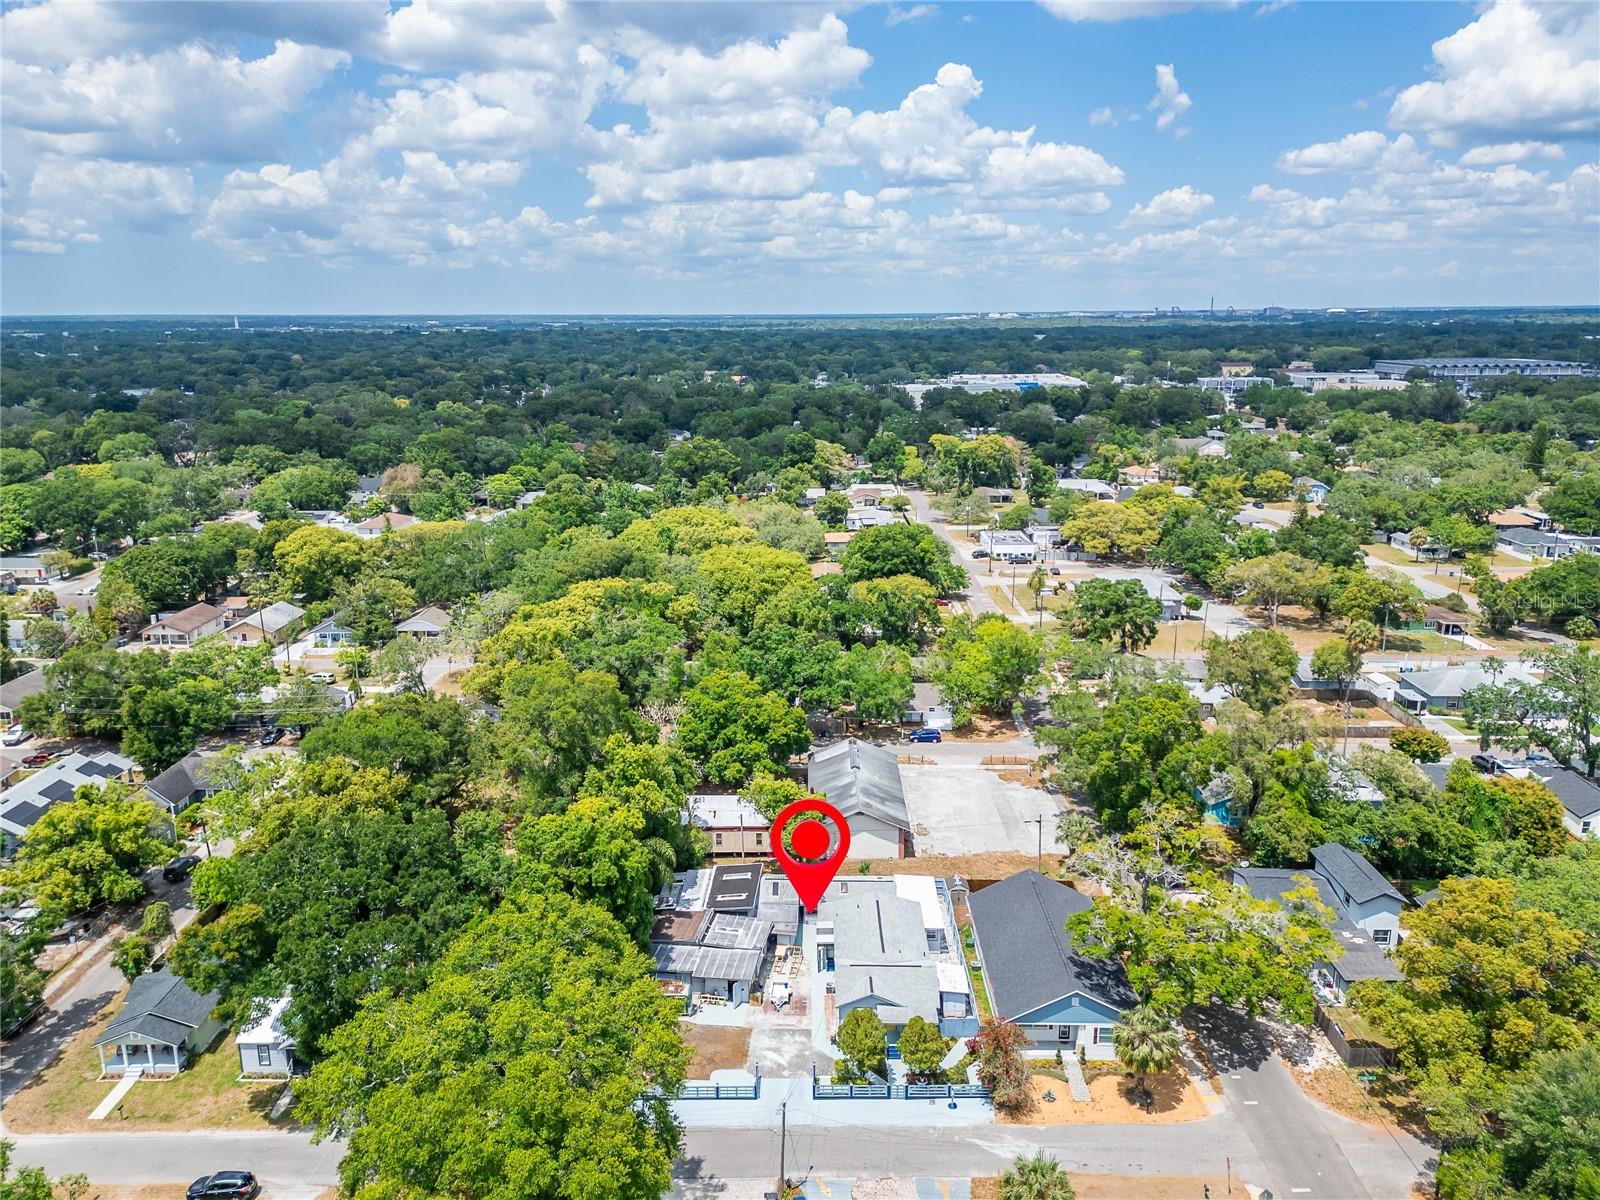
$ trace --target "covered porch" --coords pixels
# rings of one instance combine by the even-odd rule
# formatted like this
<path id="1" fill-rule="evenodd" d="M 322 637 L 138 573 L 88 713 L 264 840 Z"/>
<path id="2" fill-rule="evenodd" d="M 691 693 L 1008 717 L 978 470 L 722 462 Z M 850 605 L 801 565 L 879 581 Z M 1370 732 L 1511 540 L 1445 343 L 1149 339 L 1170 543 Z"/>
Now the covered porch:
<path id="1" fill-rule="evenodd" d="M 96 1046 L 100 1059 L 102 1077 L 119 1076 L 133 1068 L 142 1068 L 145 1076 L 171 1075 L 181 1071 L 189 1056 L 182 1045 L 160 1041 L 153 1038 L 130 1039 L 123 1041 L 102 1042 Z"/>

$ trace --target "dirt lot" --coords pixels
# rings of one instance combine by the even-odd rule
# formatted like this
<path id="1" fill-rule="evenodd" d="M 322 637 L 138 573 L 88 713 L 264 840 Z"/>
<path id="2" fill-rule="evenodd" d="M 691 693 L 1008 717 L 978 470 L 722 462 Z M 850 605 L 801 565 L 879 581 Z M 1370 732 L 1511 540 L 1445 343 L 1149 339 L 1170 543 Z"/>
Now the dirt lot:
<path id="1" fill-rule="evenodd" d="M 239 1084 L 239 1057 L 232 1037 L 222 1039 L 171 1080 L 151 1078 L 137 1083 L 105 1122 L 89 1123 L 87 1116 L 113 1088 L 115 1080 L 99 1080 L 99 1058 L 92 1044 L 116 1009 L 114 1003 L 88 1028 L 71 1040 L 59 1059 L 5 1104 L 3 1115 L 7 1128 L 26 1133 L 51 1133 L 85 1131 L 112 1132 L 198 1129 L 263 1130 L 275 1127 L 266 1117 L 283 1083 Z"/>
<path id="2" fill-rule="evenodd" d="M 748 1063 L 751 1032 L 748 1028 L 709 1026 L 681 1020 L 678 1027 L 685 1043 L 693 1051 L 686 1077 L 692 1080 L 709 1079 L 712 1071 L 727 1069 L 745 1069 Z"/>
<path id="3" fill-rule="evenodd" d="M 1229 1195 L 1226 1177 L 1211 1175 L 1184 1176 L 1085 1174 L 1072 1173 L 1069 1178 L 1078 1200 L 1194 1200 L 1210 1189 L 1210 1195 L 1220 1200 Z M 999 1181 L 997 1177 L 976 1177 L 971 1180 L 973 1200 L 997 1200 Z M 1235 1177 L 1233 1195 L 1242 1200 L 1247 1194 L 1243 1183 Z"/>
<path id="4" fill-rule="evenodd" d="M 1035 1109 L 1022 1117 L 999 1117 L 999 1123 L 1033 1125 L 1122 1123 L 1155 1124 L 1178 1123 L 1203 1119 L 1212 1114 L 1182 1071 L 1169 1071 L 1148 1081 L 1155 1100 L 1148 1111 L 1133 1100 L 1133 1080 L 1120 1075 L 1105 1075 L 1090 1081 L 1091 1102 L 1087 1104 L 1071 1101 L 1067 1082 L 1043 1075 L 1034 1076 Z M 1054 1101 L 1044 1100 L 1046 1091 L 1054 1093 Z"/>

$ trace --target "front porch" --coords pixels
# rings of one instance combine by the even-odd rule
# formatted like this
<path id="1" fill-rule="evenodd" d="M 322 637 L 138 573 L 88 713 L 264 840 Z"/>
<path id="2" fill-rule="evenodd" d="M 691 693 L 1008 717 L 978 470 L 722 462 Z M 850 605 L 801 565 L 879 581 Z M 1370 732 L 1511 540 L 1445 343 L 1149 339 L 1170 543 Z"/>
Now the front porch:
<path id="1" fill-rule="evenodd" d="M 142 1068 L 144 1077 L 173 1076 L 187 1064 L 188 1054 L 182 1046 L 150 1040 L 96 1046 L 100 1061 L 102 1078 L 117 1077 L 134 1068 Z"/>

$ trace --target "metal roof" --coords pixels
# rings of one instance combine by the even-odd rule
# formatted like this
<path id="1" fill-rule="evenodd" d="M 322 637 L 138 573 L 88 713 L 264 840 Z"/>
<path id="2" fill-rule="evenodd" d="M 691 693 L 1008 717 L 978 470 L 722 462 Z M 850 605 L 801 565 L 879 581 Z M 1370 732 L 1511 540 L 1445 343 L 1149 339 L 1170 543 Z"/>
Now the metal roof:
<path id="1" fill-rule="evenodd" d="M 809 790 L 822 795 L 848 819 L 856 814 L 869 816 L 909 832 L 911 827 L 896 757 L 892 751 L 851 738 L 812 751 L 808 758 L 807 781 Z"/>
<path id="2" fill-rule="evenodd" d="M 742 981 L 753 982 L 758 978 L 764 951 L 758 950 L 676 944 L 656 944 L 652 949 L 657 971 L 672 974 L 679 974 L 701 979 Z"/>
<path id="3" fill-rule="evenodd" d="M 1012 1019 L 1078 992 L 1122 1011 L 1138 1003 L 1120 963 L 1112 959 L 1091 959 L 1077 952 L 1064 925 L 1069 917 L 1090 907 L 1090 899 L 1034 870 L 1026 870 L 969 895 L 968 905 L 982 958 L 984 975 L 999 1018 Z"/>

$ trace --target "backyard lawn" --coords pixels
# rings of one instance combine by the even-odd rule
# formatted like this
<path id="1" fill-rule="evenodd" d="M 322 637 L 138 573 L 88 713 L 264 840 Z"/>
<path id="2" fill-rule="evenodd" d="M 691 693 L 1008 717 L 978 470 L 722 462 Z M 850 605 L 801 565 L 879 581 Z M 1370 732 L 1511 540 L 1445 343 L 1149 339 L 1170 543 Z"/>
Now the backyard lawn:
<path id="1" fill-rule="evenodd" d="M 283 1086 L 282 1082 L 247 1084 L 238 1082 L 239 1060 L 233 1036 L 224 1037 L 171 1080 L 152 1078 L 135 1083 L 116 1111 L 102 1122 L 88 1122 L 88 1115 L 111 1092 L 116 1080 L 99 1078 L 99 1057 L 92 1043 L 118 1008 L 114 1003 L 88 1028 L 74 1037 L 58 1060 L 43 1071 L 33 1083 L 9 1099 L 2 1112 L 7 1128 L 23 1133 L 102 1131 L 214 1129 L 263 1130 L 275 1127 L 266 1117 Z"/>

